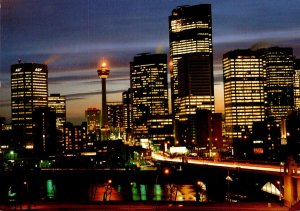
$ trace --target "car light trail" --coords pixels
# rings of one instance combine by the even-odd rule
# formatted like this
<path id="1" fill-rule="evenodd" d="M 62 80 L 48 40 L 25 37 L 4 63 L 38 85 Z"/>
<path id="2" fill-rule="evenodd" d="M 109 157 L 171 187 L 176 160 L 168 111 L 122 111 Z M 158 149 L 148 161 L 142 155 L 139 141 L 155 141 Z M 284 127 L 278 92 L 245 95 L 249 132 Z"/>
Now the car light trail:
<path id="1" fill-rule="evenodd" d="M 224 162 L 214 161 L 204 160 L 190 159 L 186 159 L 187 162 L 192 164 L 201 165 L 214 166 L 227 168 L 238 169 L 242 169 L 254 171 L 261 171 L 266 172 L 279 173 L 283 172 L 284 169 L 278 165 L 279 166 L 267 164 L 253 164 L 249 163 L 233 162 Z M 158 160 L 163 161 L 174 162 L 178 163 L 183 162 L 181 157 L 171 158 L 164 156 L 161 154 L 156 153 L 152 153 L 152 158 Z"/>

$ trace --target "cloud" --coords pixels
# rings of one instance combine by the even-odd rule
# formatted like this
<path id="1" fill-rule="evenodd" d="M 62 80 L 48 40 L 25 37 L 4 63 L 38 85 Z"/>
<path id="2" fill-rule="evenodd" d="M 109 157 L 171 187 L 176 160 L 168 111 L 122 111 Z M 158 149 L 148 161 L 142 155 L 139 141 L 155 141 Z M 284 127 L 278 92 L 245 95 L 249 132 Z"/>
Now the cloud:
<path id="1" fill-rule="evenodd" d="M 96 91 L 92 92 L 88 92 L 78 93 L 69 94 L 65 95 L 67 100 L 82 99 L 84 99 L 89 96 L 98 95 L 102 95 L 102 91 Z M 127 90 L 113 90 L 111 91 L 107 91 L 107 94 L 110 94 L 121 93 Z"/>
<path id="2" fill-rule="evenodd" d="M 64 75 L 66 76 L 53 77 L 49 78 L 49 84 L 55 84 L 67 82 L 81 81 L 90 80 L 95 78 L 95 76 L 76 75 Z"/>
<path id="3" fill-rule="evenodd" d="M 44 61 L 42 62 L 47 65 L 52 64 L 59 59 L 60 55 L 56 54 L 52 55 L 51 55 Z"/>
<path id="4" fill-rule="evenodd" d="M 59 84 L 67 82 L 80 82 L 83 84 L 92 84 L 90 83 L 98 84 L 100 83 L 100 79 L 98 77 L 96 70 L 84 70 L 78 71 L 77 69 L 75 70 L 69 71 L 65 70 L 62 72 L 57 72 L 52 74 L 52 76 L 49 76 L 49 84 Z M 129 80 L 130 78 L 130 74 L 128 69 L 128 71 L 121 69 L 117 70 L 111 70 L 110 75 L 107 81 L 118 81 Z M 59 74 L 64 74 L 62 75 Z"/>
<path id="5" fill-rule="evenodd" d="M 255 30 L 247 32 L 236 31 L 234 34 L 226 34 L 220 35 L 215 37 L 214 42 L 217 46 L 217 44 L 236 43 L 246 43 L 244 42 L 251 43 L 255 43 L 260 41 L 264 42 L 275 43 L 285 42 L 285 41 L 298 39 L 300 36 L 300 28 L 289 28 L 291 29 L 270 30 L 262 30 L 264 31 Z"/>

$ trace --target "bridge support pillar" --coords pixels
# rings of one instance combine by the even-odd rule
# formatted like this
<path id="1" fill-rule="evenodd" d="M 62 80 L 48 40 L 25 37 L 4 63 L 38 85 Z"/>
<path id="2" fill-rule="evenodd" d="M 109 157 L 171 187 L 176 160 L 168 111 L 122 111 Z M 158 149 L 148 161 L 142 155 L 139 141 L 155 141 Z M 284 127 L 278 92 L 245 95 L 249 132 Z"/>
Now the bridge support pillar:
<path id="1" fill-rule="evenodd" d="M 295 161 L 290 157 L 287 161 L 284 167 L 284 192 L 283 196 L 284 200 L 284 205 L 288 207 L 292 207 L 295 204 L 300 200 L 300 174 L 298 177 L 297 172 L 297 165 Z"/>

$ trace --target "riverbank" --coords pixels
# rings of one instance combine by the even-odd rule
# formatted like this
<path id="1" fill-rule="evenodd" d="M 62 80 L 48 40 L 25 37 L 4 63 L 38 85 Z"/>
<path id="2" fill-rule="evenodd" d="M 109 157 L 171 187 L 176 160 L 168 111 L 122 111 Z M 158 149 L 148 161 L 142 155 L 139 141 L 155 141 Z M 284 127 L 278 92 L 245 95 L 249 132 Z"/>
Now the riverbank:
<path id="1" fill-rule="evenodd" d="M 61 210 L 78 210 L 76 211 L 85 210 L 108 210 L 123 211 L 127 210 L 146 211 L 150 211 L 154 210 L 158 211 L 181 210 L 199 210 L 228 211 L 248 211 L 246 210 L 252 211 L 261 210 L 268 211 L 266 210 L 279 211 L 286 211 L 290 209 L 288 207 L 282 206 L 278 203 L 274 202 L 252 202 L 226 203 L 200 203 L 198 204 L 189 202 L 189 203 L 184 202 L 168 203 L 141 203 L 139 202 L 135 203 L 117 202 L 97 203 L 66 203 L 48 202 L 43 203 L 25 204 L 15 206 L 1 205 L 1 210 L 48 210 L 52 211 Z"/>

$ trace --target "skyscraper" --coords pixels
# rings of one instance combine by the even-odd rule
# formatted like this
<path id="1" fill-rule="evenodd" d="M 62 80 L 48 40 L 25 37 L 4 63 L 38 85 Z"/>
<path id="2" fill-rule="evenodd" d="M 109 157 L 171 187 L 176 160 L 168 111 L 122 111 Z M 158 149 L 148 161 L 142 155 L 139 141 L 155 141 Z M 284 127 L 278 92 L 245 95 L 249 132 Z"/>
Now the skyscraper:
<path id="1" fill-rule="evenodd" d="M 110 135 L 111 139 L 115 140 L 117 139 L 121 139 L 121 135 L 123 132 L 124 131 L 123 126 L 123 103 L 121 102 L 109 102 L 107 103 L 108 117 L 108 124 L 110 128 L 111 133 Z"/>
<path id="2" fill-rule="evenodd" d="M 148 137 L 147 120 L 154 118 L 155 115 L 168 115 L 168 94 L 167 71 L 167 54 L 140 54 L 135 56 L 133 61 L 130 64 L 130 73 L 131 95 L 133 123 L 133 133 L 136 140 L 138 141 L 142 138 Z"/>
<path id="3" fill-rule="evenodd" d="M 42 156 L 56 155 L 58 149 L 59 149 L 57 139 L 56 126 L 56 114 L 54 110 L 48 107 L 43 107 L 39 108 L 35 108 L 33 112 L 33 129 L 34 145 L 34 149 L 35 155 Z"/>
<path id="4" fill-rule="evenodd" d="M 110 127 L 115 128 L 123 128 L 123 103 L 121 102 L 109 102 L 107 103 L 108 115 L 108 123 Z"/>
<path id="5" fill-rule="evenodd" d="M 123 137 L 125 138 L 126 142 L 131 143 L 132 139 L 132 112 L 131 95 L 131 90 L 129 87 L 128 91 L 123 92 L 122 94 L 123 112 L 123 124 L 124 130 Z"/>
<path id="6" fill-rule="evenodd" d="M 35 108 L 43 107 L 47 107 L 48 99 L 48 72 L 47 65 L 42 64 L 30 63 L 23 63 L 19 62 L 20 63 L 11 65 L 11 97 L 12 117 L 12 121 L 13 129 L 18 135 L 17 141 L 24 147 L 28 149 L 33 149 L 33 126 L 32 115 Z"/>
<path id="7" fill-rule="evenodd" d="M 48 107 L 49 107 L 55 111 L 56 115 L 56 129 L 61 131 L 62 133 L 63 131 L 63 125 L 66 121 L 66 100 L 65 96 L 61 96 L 60 94 L 50 94 L 50 96 L 48 98 Z"/>
<path id="8" fill-rule="evenodd" d="M 231 51 L 223 55 L 224 98 L 225 104 L 225 120 L 227 135 L 230 142 L 231 142 L 235 139 L 241 139 L 246 129 L 245 127 L 251 131 L 253 122 L 257 122 L 264 121 L 265 115 L 265 72 L 262 67 L 261 63 L 261 59 L 258 52 L 249 49 L 245 50 L 237 50 Z"/>
<path id="9" fill-rule="evenodd" d="M 269 117 L 273 117 L 276 122 L 280 122 L 282 117 L 287 117 L 288 113 L 293 110 L 294 106 L 294 92 L 293 88 L 294 78 L 294 63 L 293 48 L 285 48 L 273 47 L 267 49 L 263 51 L 262 55 L 263 67 L 266 73 L 266 101 L 267 105 L 266 110 L 266 115 Z"/>
<path id="10" fill-rule="evenodd" d="M 85 117 L 87 124 L 88 129 L 87 130 L 88 134 L 98 134 L 99 136 L 100 130 L 100 109 L 94 108 L 88 108 L 85 112 Z"/>
<path id="11" fill-rule="evenodd" d="M 214 111 L 214 106 L 211 95 L 213 91 L 211 85 L 213 85 L 213 80 L 211 74 L 211 64 L 208 57 L 198 53 L 192 53 L 194 54 L 186 55 L 182 56 L 178 61 L 177 67 L 178 69 L 178 96 L 179 102 L 178 113 L 179 119 L 185 118 L 185 115 L 191 114 L 195 114 L 197 109 L 200 110 L 207 110 Z"/>
<path id="12" fill-rule="evenodd" d="M 255 50 L 235 50 L 224 54 L 223 59 L 224 83 L 225 117 L 226 131 L 226 135 L 229 141 L 233 141 L 233 147 L 236 155 L 243 157 L 248 154 L 264 154 L 268 153 L 268 157 L 273 158 L 273 155 L 277 153 L 280 146 L 280 136 L 274 137 L 275 132 L 271 132 L 273 135 L 268 136 L 266 140 L 251 140 L 254 142 L 249 144 L 249 134 L 250 136 L 255 122 L 256 132 L 260 128 L 267 130 L 265 134 L 269 134 L 270 130 L 278 131 L 280 127 L 284 128 L 282 124 L 288 115 L 289 112 L 293 110 L 294 106 L 294 60 L 292 48 L 287 48 L 271 47 L 271 48 Z M 251 137 L 254 138 L 261 137 L 255 134 Z M 249 150 L 249 146 L 253 146 L 253 151 Z"/>
<path id="13" fill-rule="evenodd" d="M 295 62 L 294 71 L 295 69 L 294 82 L 294 102 L 295 110 L 299 110 L 300 108 L 300 59 L 296 59 Z"/>
<path id="14" fill-rule="evenodd" d="M 211 5 L 207 4 L 203 4 L 199 5 L 178 7 L 171 12 L 173 13 L 169 17 L 169 31 L 170 53 L 171 90 L 172 106 L 172 112 L 176 119 L 178 119 L 180 101 L 179 91 L 182 87 L 179 86 L 195 87 L 198 83 L 198 91 L 197 96 L 192 97 L 192 93 L 186 93 L 182 102 L 193 103 L 194 110 L 202 105 L 206 105 L 206 109 L 214 111 L 214 100 L 213 59 L 212 34 L 211 11 Z M 189 72 L 187 77 L 182 77 L 182 81 L 179 85 L 179 76 Z M 179 62 L 182 58 L 183 68 L 179 69 Z M 190 81 L 191 77 L 197 77 L 197 81 L 194 80 Z M 188 62 L 193 62 L 193 67 L 189 68 L 190 67 Z M 186 71 L 187 67 L 190 71 Z M 187 108 L 190 105 L 186 105 Z"/>

